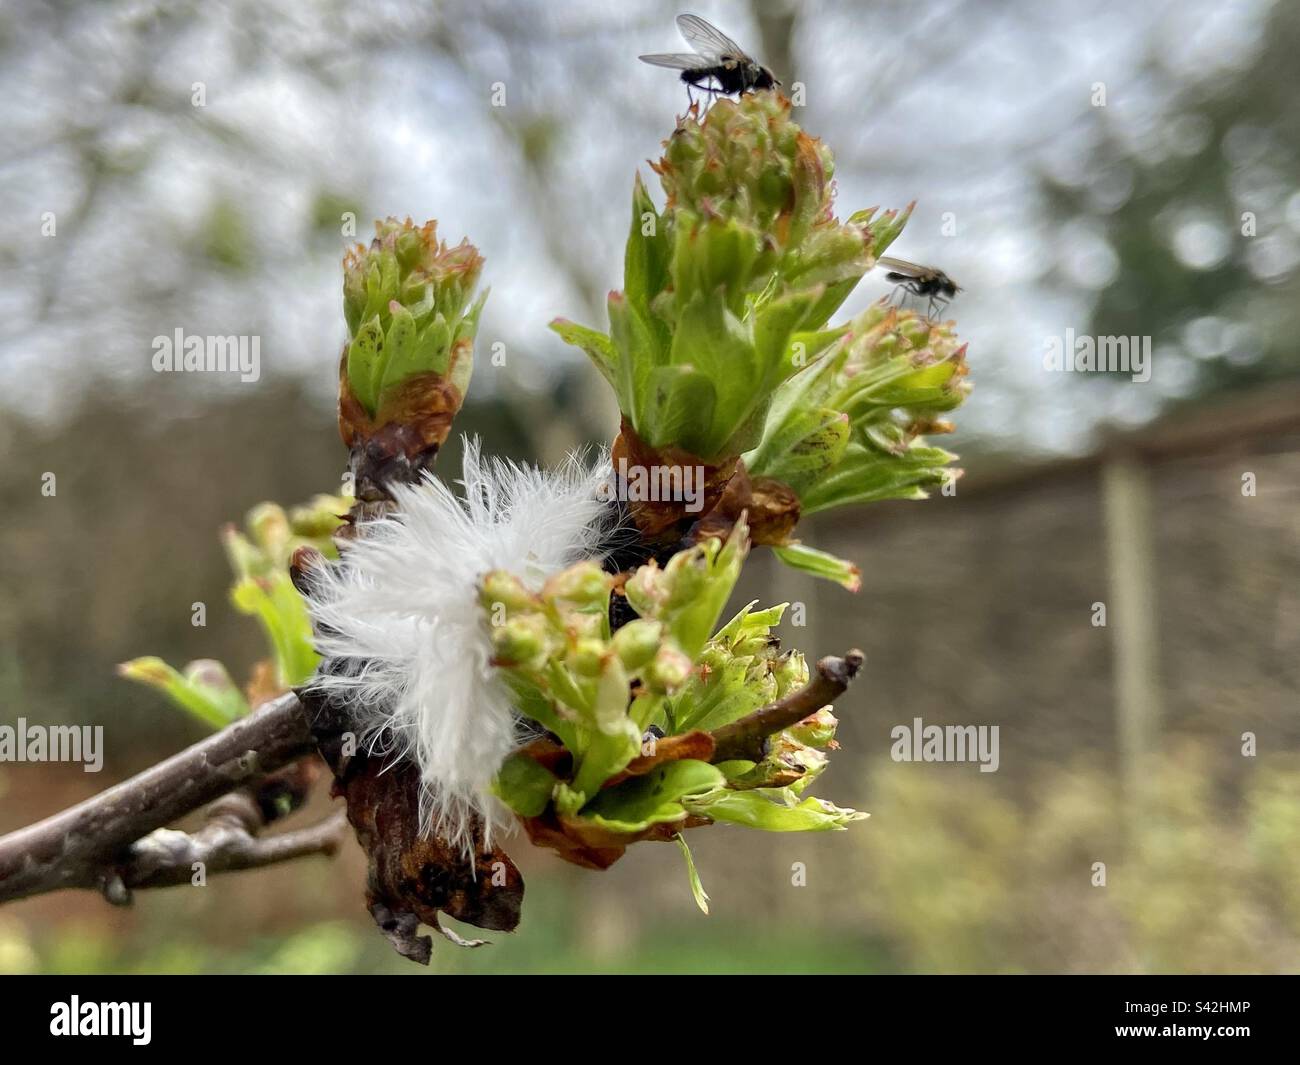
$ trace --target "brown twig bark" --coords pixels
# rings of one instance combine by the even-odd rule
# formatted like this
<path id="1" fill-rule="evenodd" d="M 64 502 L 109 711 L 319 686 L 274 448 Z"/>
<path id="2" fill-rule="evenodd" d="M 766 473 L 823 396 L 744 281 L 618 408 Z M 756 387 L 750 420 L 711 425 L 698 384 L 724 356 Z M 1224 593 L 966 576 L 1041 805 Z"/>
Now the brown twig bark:
<path id="1" fill-rule="evenodd" d="M 201 865 L 204 875 L 257 868 L 312 855 L 332 856 L 349 834 L 346 815 L 342 810 L 307 828 L 264 837 L 257 835 L 266 824 L 255 803 L 241 791 L 218 799 L 206 824 L 192 834 L 161 828 L 132 845 L 127 860 L 104 885 L 106 898 L 115 903 L 128 903 L 131 889 L 172 886 L 192 883 L 196 865 Z"/>
<path id="2" fill-rule="evenodd" d="M 210 802 L 287 765 L 314 750 L 305 709 L 292 692 L 266 702 L 244 718 L 145 771 L 49 818 L 0 838 L 0 903 L 65 888 L 93 888 L 117 893 L 121 865 L 130 866 L 132 845 Z"/>
<path id="3" fill-rule="evenodd" d="M 827 656 L 817 663 L 816 673 L 805 687 L 728 725 L 713 731 L 714 749 L 713 762 L 742 759 L 760 762 L 765 755 L 767 737 L 795 724 L 836 700 L 846 690 L 864 662 L 863 653 L 855 648 L 842 657 Z"/>

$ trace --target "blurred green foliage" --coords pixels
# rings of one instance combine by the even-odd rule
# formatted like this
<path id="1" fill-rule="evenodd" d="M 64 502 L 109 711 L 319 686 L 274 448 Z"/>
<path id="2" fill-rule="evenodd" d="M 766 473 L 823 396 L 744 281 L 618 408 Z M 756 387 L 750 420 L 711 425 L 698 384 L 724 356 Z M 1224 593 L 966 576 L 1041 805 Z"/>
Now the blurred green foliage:
<path id="1" fill-rule="evenodd" d="M 646 929 L 615 955 L 583 938 L 581 904 L 555 883 L 544 880 L 530 887 L 531 923 L 518 933 L 476 950 L 438 951 L 429 970 L 421 969 L 398 957 L 364 920 L 325 920 L 233 948 L 168 927 L 151 937 L 116 938 L 99 924 L 86 922 L 33 932 L 17 921 L 0 916 L 0 973 L 175 973 L 258 973 L 311 974 L 354 973 L 434 974 L 505 973 L 550 974 L 584 972 L 663 974 L 782 972 L 787 973 L 858 973 L 879 971 L 888 964 L 876 943 L 824 929 L 818 931 L 770 929 L 756 937 L 749 923 L 704 918 Z"/>
<path id="2" fill-rule="evenodd" d="M 246 219 L 238 204 L 229 198 L 222 197 L 211 206 L 203 222 L 201 238 L 205 255 L 210 262 L 231 273 L 243 273 L 249 271 L 254 264 L 255 244 Z"/>
<path id="3" fill-rule="evenodd" d="M 886 937 L 906 970 L 920 972 L 1291 972 L 1300 964 L 1300 756 L 1259 762 L 1236 802 L 1214 772 L 1209 747 L 1187 741 L 1149 765 L 1140 794 L 1125 798 L 1112 775 L 1083 765 L 1046 772 L 1030 804 L 1018 805 L 991 778 L 955 771 L 883 772 L 872 807 L 875 832 L 861 833 L 864 897 L 872 922 Z"/>

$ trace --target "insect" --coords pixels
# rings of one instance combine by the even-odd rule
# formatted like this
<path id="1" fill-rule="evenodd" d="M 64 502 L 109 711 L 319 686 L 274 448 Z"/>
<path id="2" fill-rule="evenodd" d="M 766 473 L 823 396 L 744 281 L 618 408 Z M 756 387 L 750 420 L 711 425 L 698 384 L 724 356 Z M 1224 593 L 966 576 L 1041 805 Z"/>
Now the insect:
<path id="1" fill-rule="evenodd" d="M 877 260 L 877 265 L 887 268 L 886 279 L 896 284 L 895 293 L 900 288 L 911 294 L 929 299 L 927 314 L 932 318 L 936 309 L 941 310 L 962 289 L 945 273 L 937 268 L 924 266 L 884 255 Z"/>
<path id="2" fill-rule="evenodd" d="M 640 60 L 652 65 L 681 70 L 681 78 L 687 85 L 689 99 L 691 86 L 719 95 L 739 94 L 756 89 L 769 89 L 781 85 L 770 70 L 749 57 L 737 43 L 699 16 L 684 14 L 675 19 L 682 37 L 696 50 L 692 53 L 659 53 L 638 56 Z M 711 80 L 717 83 L 717 88 L 706 84 Z"/>

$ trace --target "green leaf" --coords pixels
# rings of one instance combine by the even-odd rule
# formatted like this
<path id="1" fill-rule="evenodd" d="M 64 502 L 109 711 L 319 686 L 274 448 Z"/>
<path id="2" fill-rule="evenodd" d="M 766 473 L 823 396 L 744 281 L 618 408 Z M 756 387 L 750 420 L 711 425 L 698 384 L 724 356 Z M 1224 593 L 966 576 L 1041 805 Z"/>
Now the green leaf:
<path id="1" fill-rule="evenodd" d="M 395 301 L 390 306 L 392 318 L 387 334 L 387 357 L 379 390 L 379 394 L 399 384 L 409 376 L 428 367 L 419 365 L 416 355 L 417 328 L 414 316 L 404 307 Z"/>
<path id="2" fill-rule="evenodd" d="M 353 393 L 365 409 L 373 416 L 377 408 L 378 382 L 382 378 L 383 368 L 382 354 L 383 346 L 383 333 L 377 314 L 365 321 L 349 345 L 347 364 L 348 379 Z"/>
<path id="3" fill-rule="evenodd" d="M 686 864 L 691 891 L 697 905 L 706 916 L 709 912 L 708 904 L 709 898 L 699 876 L 688 845 L 683 835 L 679 831 L 674 838 L 682 852 Z"/>
<path id="4" fill-rule="evenodd" d="M 792 292 L 768 303 L 755 315 L 753 333 L 759 375 L 755 383 L 755 390 L 766 401 L 777 384 L 797 371 L 804 363 L 798 361 L 791 346 L 794 336 L 807 322 L 810 309 L 821 295 L 820 287 L 809 290 Z M 805 361 L 810 357 L 806 349 L 796 353 Z"/>
<path id="5" fill-rule="evenodd" d="M 220 729 L 248 713 L 249 708 L 246 701 L 222 664 L 213 660 L 198 660 L 186 666 L 183 675 L 159 658 L 150 656 L 131 660 L 118 666 L 119 675 L 161 690 L 178 706 L 214 729 Z"/>
<path id="6" fill-rule="evenodd" d="M 841 409 L 830 401 L 836 386 L 836 378 L 847 357 L 847 350 L 842 346 L 838 351 L 815 361 L 781 384 L 774 393 L 766 418 L 761 439 L 756 447 L 743 456 L 747 468 L 753 475 L 772 476 L 768 467 L 780 457 L 781 450 L 769 442 L 784 431 L 784 426 L 790 421 L 801 417 L 805 411 L 822 408 Z"/>
<path id="7" fill-rule="evenodd" d="M 825 285 L 822 295 L 817 302 L 810 310 L 808 319 L 810 323 L 825 323 L 842 305 L 855 288 L 861 279 L 859 275 Z"/>
<path id="8" fill-rule="evenodd" d="M 634 184 L 631 224 L 625 252 L 624 273 L 624 294 L 644 311 L 648 311 L 650 303 L 668 284 L 668 263 L 671 245 L 665 219 L 659 215 L 638 174 Z"/>
<path id="9" fill-rule="evenodd" d="M 841 460 L 849 441 L 851 428 L 849 416 L 843 412 L 823 407 L 795 410 L 767 433 L 753 457 L 752 466 L 748 460 L 746 464 L 752 475 L 773 477 L 785 484 L 801 497 Z"/>
<path id="10" fill-rule="evenodd" d="M 319 658 L 314 651 L 310 617 L 303 601 L 286 573 L 275 573 L 268 577 L 244 579 L 236 582 L 231 591 L 231 600 L 237 609 L 258 619 L 271 646 L 277 667 L 277 678 L 286 688 L 301 685 L 314 673 Z"/>
<path id="11" fill-rule="evenodd" d="M 574 790 L 590 795 L 597 792 L 605 780 L 624 769 L 640 750 L 642 732 L 628 715 L 629 697 L 629 677 L 617 655 L 612 654 L 606 659 L 587 722 L 589 733 L 587 745 L 578 758 L 572 785 Z"/>
<path id="12" fill-rule="evenodd" d="M 617 390 L 619 384 L 618 377 L 619 356 L 609 336 L 565 319 L 557 318 L 550 323 L 550 328 L 566 343 L 583 350 L 610 384 Z"/>
<path id="13" fill-rule="evenodd" d="M 857 592 L 861 585 L 861 573 L 857 566 L 848 561 L 797 542 L 772 548 L 778 559 L 787 566 L 816 577 L 833 581 L 851 592 Z"/>
<path id="14" fill-rule="evenodd" d="M 783 267 L 783 278 L 789 283 L 796 283 L 802 287 L 849 284 L 855 284 L 873 264 L 873 257 L 861 230 L 854 228 L 832 228 L 816 231 L 803 246 L 788 256 Z"/>
<path id="15" fill-rule="evenodd" d="M 666 349 L 661 343 L 661 334 L 651 325 L 646 313 L 626 299 L 622 293 L 612 292 L 606 300 L 611 329 L 610 335 L 618 355 L 615 390 L 619 399 L 620 409 L 643 439 L 648 439 L 645 430 L 645 420 L 642 408 L 647 394 L 650 376 L 655 367 L 664 364 Z"/>
<path id="16" fill-rule="evenodd" d="M 379 261 L 372 261 L 367 271 L 365 284 L 366 300 L 360 319 L 364 322 L 378 316 L 381 310 L 386 304 L 387 298 L 383 286 Z"/>
<path id="17" fill-rule="evenodd" d="M 468 337 L 472 339 L 476 336 L 483 308 L 491 291 L 490 287 L 484 289 L 474 301 L 459 322 L 455 331 L 455 339 Z"/>
<path id="18" fill-rule="evenodd" d="M 690 366 L 712 381 L 716 395 L 712 420 L 696 423 L 679 439 L 648 440 L 654 446 L 677 445 L 707 461 L 715 459 L 754 408 L 754 396 L 759 370 L 748 327 L 719 301 L 697 294 L 694 300 L 682 309 L 672 341 L 669 360 L 674 366 Z"/>
<path id="19" fill-rule="evenodd" d="M 751 677 L 748 658 L 728 660 L 719 668 L 714 667 L 707 676 L 693 681 L 672 703 L 673 718 L 677 731 L 700 729 L 708 731 L 724 726 L 772 702 L 778 697 L 776 680 L 768 674 Z"/>
<path id="20" fill-rule="evenodd" d="M 685 804 L 689 810 L 717 821 L 724 821 L 772 832 L 818 831 L 844 830 L 850 822 L 867 818 L 866 814 L 836 807 L 830 803 L 811 797 L 796 803 L 797 796 L 788 789 L 760 789 L 736 791 L 723 788 L 702 798 L 687 799 Z"/>
<path id="21" fill-rule="evenodd" d="M 400 282 L 400 270 L 396 255 L 381 255 L 380 262 L 379 305 L 375 312 L 381 319 L 386 317 L 385 313 L 388 309 L 389 301 L 398 294 Z"/>
<path id="22" fill-rule="evenodd" d="M 901 211 L 889 211 L 871 227 L 873 241 L 872 254 L 878 258 L 900 234 L 909 220 L 915 206 L 915 200 Z M 851 216 L 850 221 L 854 221 L 858 216 Z"/>
<path id="23" fill-rule="evenodd" d="M 582 809 L 581 815 L 615 831 L 633 833 L 642 831 L 653 824 L 681 819 L 685 815 L 680 800 L 687 797 L 707 793 L 722 786 L 726 780 L 720 770 L 705 762 L 691 759 L 682 759 L 665 764 L 642 776 L 634 777 L 611 788 L 604 789 Z"/>
<path id="24" fill-rule="evenodd" d="M 744 306 L 755 264 L 759 257 L 762 245 L 762 235 L 752 228 L 727 219 L 715 218 L 701 221 L 688 211 L 678 210 L 675 222 L 675 242 L 672 264 L 674 290 L 679 309 L 702 297 L 738 315 Z"/>
<path id="25" fill-rule="evenodd" d="M 523 715 L 531 719 L 558 737 L 566 748 L 573 752 L 581 749 L 578 726 L 572 719 L 559 713 L 549 697 L 536 683 L 514 670 L 503 670 L 502 674 L 511 690 L 512 699 L 516 709 Z"/>
<path id="26" fill-rule="evenodd" d="M 710 643 L 721 644 L 728 644 L 736 642 L 743 636 L 760 632 L 765 634 L 780 623 L 789 604 L 778 604 L 760 611 L 752 610 L 759 600 L 755 599 L 748 603 L 721 628 L 714 635 Z"/>
<path id="27" fill-rule="evenodd" d="M 801 498 L 803 514 L 807 516 L 834 506 L 891 499 L 921 499 L 927 497 L 925 487 L 942 485 L 952 474 L 943 467 L 956 456 L 937 448 L 912 448 L 901 454 L 886 454 L 853 440 L 846 449 L 845 456 L 837 468 L 813 487 Z"/>
<path id="28" fill-rule="evenodd" d="M 689 438 L 697 425 L 707 425 L 711 422 L 716 400 L 716 391 L 712 381 L 691 365 L 656 367 L 650 375 L 642 423 L 646 432 L 646 439 L 656 446 L 661 442 L 674 442 Z"/>
<path id="29" fill-rule="evenodd" d="M 449 370 L 452 336 L 452 327 L 445 315 L 439 310 L 425 326 L 417 340 L 412 362 L 420 366 L 423 371 L 445 374 Z"/>
<path id="30" fill-rule="evenodd" d="M 892 374 L 871 388 L 862 388 L 852 392 L 847 409 L 862 410 L 869 406 L 881 409 L 907 408 L 913 410 L 945 411 L 960 405 L 965 396 L 961 391 L 950 387 L 950 383 L 959 365 L 953 360 L 945 360 L 921 367 L 914 367 L 904 356 L 892 361 L 903 364 L 906 372 Z"/>
<path id="31" fill-rule="evenodd" d="M 517 753 L 508 758 L 503 764 L 492 786 L 492 792 L 516 813 L 525 817 L 533 817 L 541 815 L 549 804 L 558 778 L 532 758 Z"/>
<path id="32" fill-rule="evenodd" d="M 858 367 L 830 400 L 830 404 L 851 414 L 891 407 L 895 404 L 884 404 L 876 397 L 892 383 L 908 377 L 916 369 L 908 354 L 891 355 L 890 350 L 893 345 L 888 342 L 881 342 L 872 354 L 876 357 L 867 365 Z"/>

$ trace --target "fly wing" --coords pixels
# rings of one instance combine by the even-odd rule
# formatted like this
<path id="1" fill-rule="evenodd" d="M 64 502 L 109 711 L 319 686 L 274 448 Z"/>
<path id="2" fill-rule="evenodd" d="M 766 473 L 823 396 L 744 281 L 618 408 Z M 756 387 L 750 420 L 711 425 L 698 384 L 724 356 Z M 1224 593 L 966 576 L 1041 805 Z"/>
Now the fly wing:
<path id="1" fill-rule="evenodd" d="M 685 14 L 677 16 L 676 23 L 682 36 L 700 55 L 712 60 L 720 60 L 724 58 L 743 58 L 747 55 L 740 46 L 726 35 L 699 16 Z"/>
<path id="2" fill-rule="evenodd" d="M 876 260 L 877 265 L 892 271 L 917 277 L 927 274 L 932 271 L 928 268 L 902 259 L 886 256 L 881 256 Z"/>
<path id="3" fill-rule="evenodd" d="M 686 70 L 709 66 L 708 60 L 700 55 L 693 53 L 656 53 L 658 54 L 639 55 L 639 59 L 647 64 L 675 69 Z"/>

